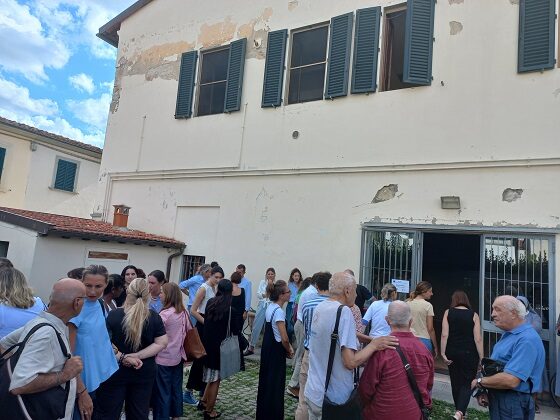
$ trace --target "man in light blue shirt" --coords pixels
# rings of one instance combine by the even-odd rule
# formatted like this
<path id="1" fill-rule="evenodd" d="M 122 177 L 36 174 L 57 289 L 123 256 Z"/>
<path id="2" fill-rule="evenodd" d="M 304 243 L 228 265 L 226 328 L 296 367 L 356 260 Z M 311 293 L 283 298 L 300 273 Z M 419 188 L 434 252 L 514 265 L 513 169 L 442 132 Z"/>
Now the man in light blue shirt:
<path id="1" fill-rule="evenodd" d="M 245 264 L 239 264 L 235 270 L 240 274 L 241 274 L 242 278 L 241 282 L 239 286 L 245 290 L 245 311 L 247 312 L 251 309 L 252 289 L 252 284 L 249 279 L 245 277 L 246 269 Z"/>
<path id="2" fill-rule="evenodd" d="M 496 326 L 505 332 L 493 348 L 491 359 L 504 363 L 504 371 L 496 374 L 476 379 L 472 382 L 472 387 L 478 387 L 487 392 L 478 396 L 479 405 L 488 406 L 491 420 L 503 419 L 502 413 L 507 412 L 511 418 L 535 419 L 535 406 L 532 392 L 541 389 L 541 380 L 545 362 L 545 353 L 541 338 L 529 324 L 525 323 L 526 309 L 522 302 L 511 296 L 498 296 L 492 306 L 492 318 Z"/>
<path id="3" fill-rule="evenodd" d="M 199 273 L 188 279 L 180 282 L 179 285 L 180 288 L 183 293 L 189 296 L 188 305 L 188 309 L 189 313 L 195 297 L 198 290 L 205 281 L 210 277 L 211 273 L 211 266 L 208 264 L 204 264 L 199 268 Z M 191 320 L 193 327 L 196 323 L 196 320 L 191 314 Z"/>

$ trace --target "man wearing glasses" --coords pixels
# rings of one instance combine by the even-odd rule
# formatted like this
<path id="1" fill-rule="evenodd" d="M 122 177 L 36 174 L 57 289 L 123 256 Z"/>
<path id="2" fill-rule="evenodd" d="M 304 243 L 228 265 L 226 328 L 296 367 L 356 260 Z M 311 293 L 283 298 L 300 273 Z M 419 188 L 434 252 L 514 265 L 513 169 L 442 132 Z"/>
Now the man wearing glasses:
<path id="1" fill-rule="evenodd" d="M 55 283 L 50 297 L 49 308 L 25 325 L 0 340 L 0 353 L 23 340 L 31 329 L 38 324 L 50 324 L 54 329 L 49 326 L 44 326 L 36 330 L 30 337 L 25 345 L 17 363 L 13 369 L 9 390 L 10 394 L 16 396 L 0 395 L 3 408 L 9 410 L 17 397 L 19 404 L 27 404 L 26 409 L 31 413 L 33 407 L 21 399 L 21 395 L 35 394 L 58 386 L 65 387 L 68 381 L 70 388 L 66 404 L 64 418 L 72 418 L 76 393 L 76 376 L 81 373 L 83 365 L 80 357 L 70 357 L 67 322 L 81 312 L 86 296 L 86 290 L 81 281 L 65 278 Z M 62 352 L 59 336 L 66 349 L 66 355 Z M 9 412 L 4 414 L 10 416 Z"/>

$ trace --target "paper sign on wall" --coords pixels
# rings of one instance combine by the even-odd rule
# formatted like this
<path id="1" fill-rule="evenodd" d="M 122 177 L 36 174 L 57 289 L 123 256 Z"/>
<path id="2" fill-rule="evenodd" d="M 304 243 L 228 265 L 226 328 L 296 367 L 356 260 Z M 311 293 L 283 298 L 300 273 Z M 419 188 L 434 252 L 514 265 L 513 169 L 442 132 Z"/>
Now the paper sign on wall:
<path id="1" fill-rule="evenodd" d="M 393 279 L 392 278 L 391 282 L 396 288 L 398 293 L 407 293 L 407 295 L 410 291 L 410 281 L 407 280 Z"/>

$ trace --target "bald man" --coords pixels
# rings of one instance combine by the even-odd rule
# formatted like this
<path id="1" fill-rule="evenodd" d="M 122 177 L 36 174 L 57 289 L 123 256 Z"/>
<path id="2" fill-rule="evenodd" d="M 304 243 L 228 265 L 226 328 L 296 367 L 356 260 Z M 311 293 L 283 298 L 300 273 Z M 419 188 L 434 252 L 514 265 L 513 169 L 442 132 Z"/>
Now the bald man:
<path id="1" fill-rule="evenodd" d="M 86 294 L 85 286 L 78 280 L 66 278 L 60 280 L 54 284 L 50 298 L 49 308 L 22 327 L 0 340 L 0 348 L 7 349 L 17 343 L 23 341 L 33 328 L 41 324 L 47 324 L 35 330 L 29 337 L 18 360 L 10 360 L 13 371 L 8 393 L 0 396 L 0 404 L 5 415 L 9 417 L 12 413 L 21 412 L 17 405 L 23 403 L 31 418 L 71 418 L 74 406 L 76 391 L 76 376 L 82 372 L 82 360 L 78 357 L 70 357 L 67 322 L 81 312 Z M 60 410 L 55 413 L 46 414 L 47 406 L 38 402 L 38 397 L 27 395 L 37 393 L 57 387 L 66 388 L 68 382 L 70 387 L 65 407 L 61 398 Z"/>
<path id="2" fill-rule="evenodd" d="M 522 302 L 511 296 L 498 296 L 492 306 L 492 318 L 496 326 L 505 332 L 493 348 L 491 359 L 501 362 L 505 365 L 504 371 L 491 376 L 481 377 L 473 381 L 472 388 L 478 387 L 483 392 L 477 397 L 479 405 L 489 407 L 490 416 L 491 420 L 506 419 L 517 419 L 532 420 L 535 416 L 535 405 L 531 394 L 533 390 L 541 389 L 541 380 L 545 362 L 545 351 L 540 337 L 530 324 L 525 323 L 526 309 Z"/>

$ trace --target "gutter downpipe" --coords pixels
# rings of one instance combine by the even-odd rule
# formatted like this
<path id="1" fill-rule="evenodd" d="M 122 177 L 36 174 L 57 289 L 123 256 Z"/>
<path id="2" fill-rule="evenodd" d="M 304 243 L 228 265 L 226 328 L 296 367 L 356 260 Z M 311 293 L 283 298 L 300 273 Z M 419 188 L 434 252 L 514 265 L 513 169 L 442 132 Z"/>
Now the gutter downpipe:
<path id="1" fill-rule="evenodd" d="M 166 274 L 166 278 L 169 280 L 171 270 L 172 262 L 174 258 L 179 256 L 182 255 L 186 247 L 186 245 L 184 245 L 175 253 L 171 254 L 168 258 L 167 263 Z"/>

